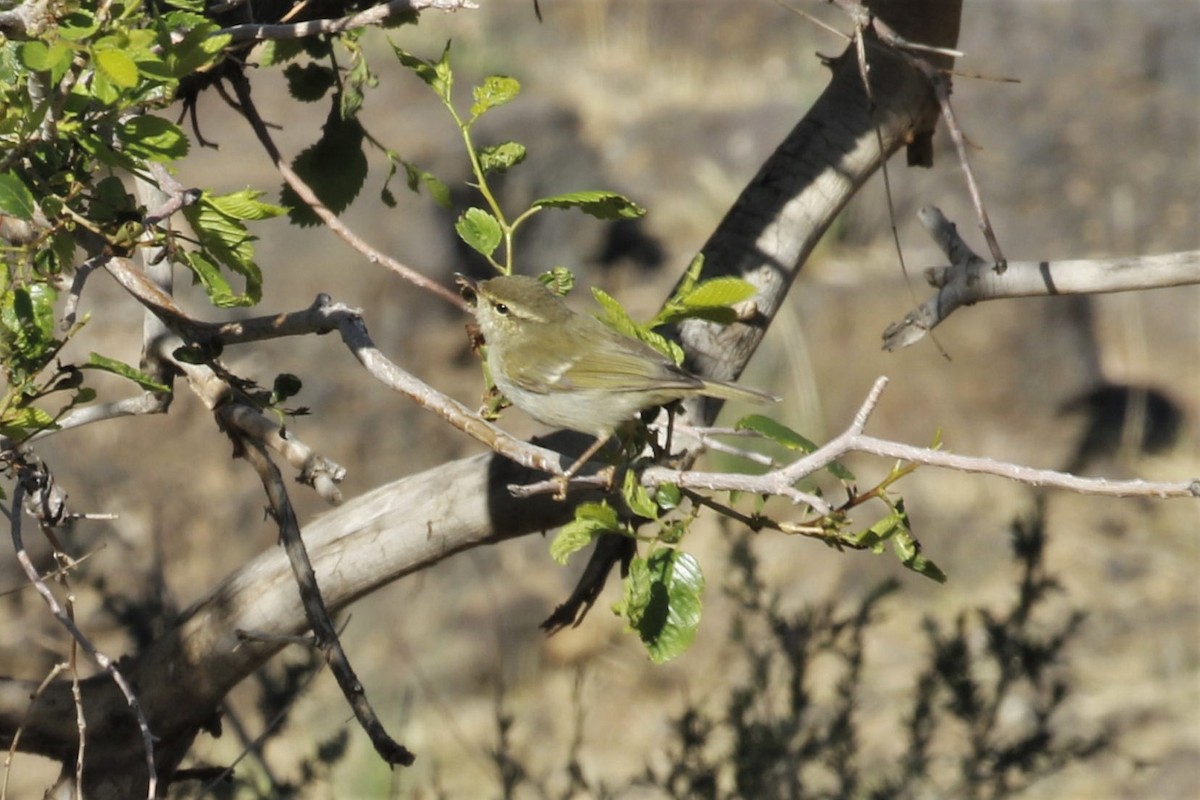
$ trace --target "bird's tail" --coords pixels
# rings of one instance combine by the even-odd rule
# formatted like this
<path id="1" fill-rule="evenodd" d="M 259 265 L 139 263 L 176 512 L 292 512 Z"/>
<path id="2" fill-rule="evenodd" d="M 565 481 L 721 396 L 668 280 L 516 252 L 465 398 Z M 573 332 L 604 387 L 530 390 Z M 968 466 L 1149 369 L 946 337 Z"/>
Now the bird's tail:
<path id="1" fill-rule="evenodd" d="M 730 401 L 743 401 L 758 404 L 764 404 L 778 402 L 781 398 L 766 392 L 732 383 L 716 380 L 704 379 L 703 395 Z"/>

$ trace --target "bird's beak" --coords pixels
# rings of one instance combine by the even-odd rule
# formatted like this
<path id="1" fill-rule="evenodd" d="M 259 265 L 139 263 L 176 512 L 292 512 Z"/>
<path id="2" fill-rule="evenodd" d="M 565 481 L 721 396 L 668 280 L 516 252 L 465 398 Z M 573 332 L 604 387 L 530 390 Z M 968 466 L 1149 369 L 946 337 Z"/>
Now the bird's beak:
<path id="1" fill-rule="evenodd" d="M 476 282 L 464 274 L 458 273 L 454 273 L 454 282 L 459 288 L 460 294 L 470 307 L 475 308 L 477 301 L 477 286 Z"/>

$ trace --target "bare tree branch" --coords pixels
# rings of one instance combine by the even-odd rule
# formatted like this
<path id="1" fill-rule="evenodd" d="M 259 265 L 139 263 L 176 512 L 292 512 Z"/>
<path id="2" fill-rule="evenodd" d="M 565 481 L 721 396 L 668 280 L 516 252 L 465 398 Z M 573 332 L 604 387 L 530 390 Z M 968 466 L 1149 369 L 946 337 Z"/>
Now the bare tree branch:
<path id="1" fill-rule="evenodd" d="M 297 39 L 311 36 L 336 34 L 350 29 L 380 24 L 401 13 L 433 9 L 451 12 L 461 9 L 474 9 L 479 7 L 471 0 L 393 0 L 366 9 L 351 15 L 335 19 L 321 19 L 289 24 L 246 24 L 234 26 L 217 31 L 214 35 L 230 35 L 230 44 L 236 44 L 255 41 Z"/>
<path id="2" fill-rule="evenodd" d="M 259 475 L 270 503 L 271 513 L 279 527 L 280 537 L 296 580 L 309 625 L 342 691 L 360 724 L 367 733 L 378 754 L 390 765 L 410 766 L 416 758 L 412 753 L 388 734 L 366 697 L 365 691 L 346 655 L 323 599 L 312 564 L 300 533 L 300 527 L 278 469 L 271 461 L 260 443 L 253 439 L 241 439 L 235 435 L 240 455 L 248 461 Z M 231 428 L 234 424 L 229 418 L 232 409 L 228 407 L 220 415 Z"/>
<path id="3" fill-rule="evenodd" d="M 1119 481 L 1102 478 L 1088 478 L 1052 470 L 1038 469 L 991 459 L 958 455 L 939 449 L 914 446 L 868 436 L 863 431 L 877 404 L 888 379 L 880 377 L 876 382 L 848 429 L 818 449 L 785 467 L 758 476 L 721 473 L 704 473 L 653 466 L 644 470 L 639 479 L 645 486 L 674 485 L 682 488 L 715 491 L 737 491 L 786 497 L 796 502 L 807 502 L 820 514 L 829 513 L 821 508 L 826 504 L 814 505 L 807 499 L 798 499 L 794 484 L 850 452 L 858 452 L 965 472 L 995 475 L 1033 486 L 1063 489 L 1078 493 L 1121 497 L 1184 498 L 1200 498 L 1200 478 L 1169 482 L 1155 482 L 1140 480 Z"/>
<path id="4" fill-rule="evenodd" d="M 1121 292 L 1200 284 L 1200 250 L 1158 255 L 1060 261 L 1009 262 L 1007 271 L 1000 274 L 965 243 L 952 223 L 936 207 L 925 207 L 919 213 L 919 219 L 950 261 L 950 266 L 926 270 L 927 281 L 938 289 L 937 293 L 906 315 L 904 319 L 889 326 L 883 334 L 885 350 L 895 350 L 913 344 L 962 306 L 989 300 L 1020 297 Z"/>
<path id="5" fill-rule="evenodd" d="M 26 479 L 20 474 L 13 491 L 12 512 L 8 515 L 11 536 L 17 558 L 28 578 L 45 601 L 54 616 L 70 635 L 109 676 L 113 684 L 117 686 L 126 703 L 135 716 L 142 736 L 148 780 L 146 797 L 150 800 L 156 795 L 157 777 L 155 768 L 153 736 L 136 694 L 114 662 L 96 648 L 60 605 L 39 574 L 23 545 L 21 529 L 22 513 Z M 72 680 L 71 692 L 77 712 L 81 713 L 78 699 L 78 684 Z"/>

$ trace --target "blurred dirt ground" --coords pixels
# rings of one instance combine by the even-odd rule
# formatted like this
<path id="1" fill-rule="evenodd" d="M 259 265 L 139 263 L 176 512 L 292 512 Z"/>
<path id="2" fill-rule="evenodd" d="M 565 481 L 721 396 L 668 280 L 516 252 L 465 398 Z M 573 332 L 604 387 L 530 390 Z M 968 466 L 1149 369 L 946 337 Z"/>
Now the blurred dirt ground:
<path id="1" fill-rule="evenodd" d="M 520 137 L 532 152 L 511 192 L 617 188 L 650 209 L 644 230 L 661 244 L 662 270 L 625 260 L 596 268 L 607 235 L 600 224 L 564 213 L 528 248 L 527 270 L 560 263 L 579 267 L 637 312 L 653 309 L 757 167 L 820 92 L 826 76 L 814 53 L 837 54 L 844 44 L 776 2 L 542 0 L 545 23 L 536 23 L 530 2 L 511 0 L 448 16 L 426 13 L 419 30 L 392 33 L 406 49 L 432 58 L 451 37 L 460 88 L 498 71 L 521 79 L 525 96 L 490 119 L 487 135 Z M 919 173 L 891 163 L 897 221 L 913 281 L 900 277 L 878 177 L 845 213 L 804 272 L 745 380 L 787 396 L 779 418 L 820 441 L 846 425 L 877 375 L 892 378 L 870 431 L 920 445 L 940 432 L 948 450 L 1055 468 L 1069 463 L 1086 423 L 1061 407 L 1100 380 L 1158 388 L 1187 414 L 1178 444 L 1152 456 L 1122 453 L 1089 466 L 1098 475 L 1175 479 L 1200 474 L 1200 287 L 1101 297 L 1092 304 L 1098 352 L 1082 347 L 1067 300 L 1024 300 L 963 309 L 937 333 L 948 359 L 928 342 L 895 355 L 880 352 L 880 332 L 925 294 L 918 270 L 941 260 L 914 219 L 917 207 L 938 204 L 983 251 L 947 137 L 941 132 L 935 170 Z M 727 684 L 729 603 L 719 591 L 729 535 L 713 529 L 689 539 L 709 578 L 704 621 L 694 649 L 667 667 L 654 667 L 606 609 L 619 595 L 613 585 L 581 627 L 545 640 L 536 625 L 568 592 L 578 568 L 557 568 L 539 536 L 463 555 L 355 605 L 345 641 L 375 706 L 420 758 L 413 769 L 391 776 L 354 729 L 350 754 L 328 781 L 311 784 L 310 797 L 498 796 L 489 750 L 494 746 L 497 686 L 513 719 L 513 746 L 538 770 L 562 766 L 571 738 L 578 675 L 585 771 L 612 785 L 661 760 L 670 722 L 688 701 L 720 698 Z M 999 240 L 1011 259 L 1079 258 L 1194 249 L 1200 216 L 1200 10 L 1192 0 L 966 1 L 962 18 L 962 71 L 1021 80 L 1020 84 L 957 77 L 954 100 Z M 1068 654 L 1075 681 L 1060 723 L 1069 732 L 1118 731 L 1112 750 L 1023 791 L 1026 798 L 1187 798 L 1200 796 L 1200 508 L 1185 501 L 1111 500 L 1053 494 L 1049 499 L 1049 569 L 1064 583 L 1056 607 L 1085 609 L 1088 619 Z M 167 418 L 121 421 L 61 437 L 43 451 L 79 509 L 119 512 L 121 521 L 80 533 L 79 548 L 105 543 L 90 565 L 116 583 L 162 559 L 167 594 L 180 608 L 275 539 L 253 478 L 197 403 L 182 395 Z M 923 615 L 949 624 L 964 608 L 1010 603 L 1014 591 L 1007 530 L 1033 503 L 1031 491 L 994 478 L 921 470 L 900 486 L 927 553 L 951 574 L 944 587 L 903 572 L 891 557 L 836 553 L 814 543 L 761 535 L 754 544 L 768 578 L 794 608 L 837 598 L 852 606 L 883 578 L 898 574 L 903 586 L 868 643 L 861 743 L 867 757 L 889 760 L 925 646 L 919 631 Z M 368 380 L 331 338 L 270 344 L 228 356 L 231 366 L 266 381 L 281 370 L 300 374 L 311 415 L 292 423 L 299 437 L 349 468 L 347 496 L 478 448 Z M 321 291 L 364 309 L 371 332 L 396 361 L 469 404 L 478 396 L 477 372 L 465 353 L 462 320 L 359 258 L 323 230 L 294 230 L 279 222 L 261 228 L 260 260 L 268 279 L 262 311 L 299 308 Z M 421 84 L 396 69 L 388 47 L 370 42 L 382 90 L 367 98 L 366 123 L 377 138 L 446 177 L 463 174 L 455 132 Z M 427 273 L 446 276 L 460 266 L 448 223 L 425 197 L 400 196 L 397 210 L 377 202 L 383 159 L 376 158 L 370 184 L 345 218 L 367 240 Z M 222 149 L 196 153 L 181 181 L 227 189 L 279 185 L 244 125 L 209 95 L 201 100 L 201 130 Z M 295 762 L 349 719 L 333 682 L 322 675 L 268 755 L 284 777 L 296 778 Z M 61 639 L 22 645 L 25 615 L 42 613 L 31 591 L 10 595 L 1 634 L 6 674 L 37 676 L 61 653 Z M 266 117 L 285 124 L 279 142 L 293 155 L 316 137 L 325 110 L 284 101 L 263 76 L 255 91 Z M 137 362 L 137 336 L 96 314 L 111 355 Z M 195 757 L 224 764 L 239 750 L 231 735 L 196 742 Z M 132 305 L 94 278 L 84 306 Z M 851 464 L 865 484 L 891 466 L 859 458 Z M 320 503 L 296 489 L 303 520 L 321 511 Z M 538 430 L 513 413 L 504 424 L 519 434 Z M 246 685 L 231 698 L 245 710 L 255 692 Z M 838 23 L 823 3 L 800 5 Z M 13 564 L 3 565 L 7 585 L 20 583 Z"/>

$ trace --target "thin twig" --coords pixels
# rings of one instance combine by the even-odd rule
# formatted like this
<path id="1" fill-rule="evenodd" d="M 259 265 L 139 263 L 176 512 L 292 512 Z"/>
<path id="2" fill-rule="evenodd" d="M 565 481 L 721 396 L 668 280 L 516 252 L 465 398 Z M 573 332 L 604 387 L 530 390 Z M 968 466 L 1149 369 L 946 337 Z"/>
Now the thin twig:
<path id="1" fill-rule="evenodd" d="M 328 227 L 354 249 L 363 255 L 372 263 L 380 264 L 417 286 L 431 292 L 459 308 L 466 309 L 465 301 L 455 292 L 369 245 L 323 204 L 312 189 L 295 173 L 283 158 L 251 98 L 249 82 L 243 74 L 236 72 L 229 77 L 241 106 L 242 112 L 284 180 Z"/>
<path id="2" fill-rule="evenodd" d="M 4 764 L 4 775 L 3 780 L 0 784 L 0 800 L 7 800 L 7 792 L 11 770 L 12 761 L 18 749 L 18 745 L 24 728 L 36 704 L 47 688 L 60 673 L 66 670 L 68 666 L 66 662 L 59 662 L 53 667 L 31 695 L 30 702 L 13 734 Z"/>
<path id="3" fill-rule="evenodd" d="M 18 480 L 14 486 L 10 530 L 17 558 L 28 578 L 42 596 L 54 616 L 73 638 L 96 663 L 110 675 L 136 717 L 141 734 L 146 758 L 146 767 L 148 772 L 147 799 L 153 800 L 157 791 L 157 775 L 154 760 L 153 737 L 136 695 L 113 661 L 95 647 L 65 612 L 42 579 L 24 547 L 21 533 L 22 507 L 25 491 L 23 482 Z"/>
<path id="4" fill-rule="evenodd" d="M 308 621 L 317 638 L 319 646 L 352 710 L 380 756 L 387 764 L 409 766 L 415 761 L 415 755 L 389 735 L 367 700 L 364 689 L 349 662 L 320 593 L 313 567 L 300 533 L 300 528 L 280 473 L 259 442 L 235 436 L 242 457 L 248 461 L 258 474 L 268 498 L 272 515 L 279 527 L 280 537 L 295 576 Z"/>
<path id="5" fill-rule="evenodd" d="M 924 73 L 929 80 L 936 94 L 947 128 L 955 147 L 980 228 L 993 258 L 994 270 L 1001 275 L 1007 268 L 1007 261 L 1001 250 L 968 158 L 966 142 L 950 101 L 949 78 L 921 59 L 909 56 L 910 62 Z"/>
<path id="6" fill-rule="evenodd" d="M 1120 481 L 1103 478 L 1089 478 L 1052 470 L 1040 469 L 983 458 L 958 455 L 938 449 L 908 445 L 865 435 L 863 430 L 887 382 L 882 376 L 876 382 L 847 430 L 823 446 L 780 469 L 757 476 L 681 471 L 658 466 L 648 468 L 641 473 L 640 482 L 649 487 L 665 484 L 716 491 L 735 490 L 794 499 L 798 493 L 793 487 L 795 483 L 850 452 L 858 452 L 925 465 L 973 473 L 994 475 L 1029 485 L 1067 490 L 1082 494 L 1124 497 L 1181 498 L 1200 498 L 1200 479 L 1166 482 L 1135 480 Z M 810 499 L 804 499 L 819 513 L 826 513 Z"/>

